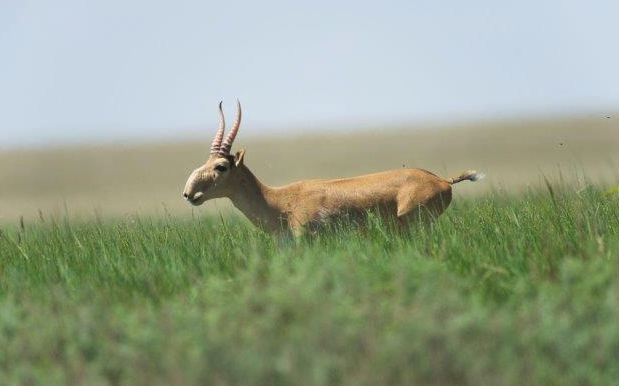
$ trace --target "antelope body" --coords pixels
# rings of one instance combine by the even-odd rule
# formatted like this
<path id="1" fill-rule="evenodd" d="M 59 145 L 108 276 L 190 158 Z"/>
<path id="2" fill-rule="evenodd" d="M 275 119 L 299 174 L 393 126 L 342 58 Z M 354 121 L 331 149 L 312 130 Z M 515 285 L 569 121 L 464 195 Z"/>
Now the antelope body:
<path id="1" fill-rule="evenodd" d="M 305 180 L 281 187 L 269 187 L 262 183 L 244 164 L 244 149 L 233 155 L 229 154 L 232 144 L 240 126 L 241 108 L 237 100 L 237 115 L 233 127 L 223 143 L 225 121 L 220 101 L 219 108 L 220 126 L 212 143 L 210 155 L 205 164 L 192 172 L 186 184 L 183 195 L 186 200 L 193 205 L 200 205 L 210 199 L 226 197 L 255 225 L 273 233 L 291 231 L 296 237 L 311 232 L 337 219 L 347 218 L 363 221 L 368 210 L 375 210 L 382 217 L 406 225 L 421 218 L 428 220 L 435 218 L 447 208 L 452 198 L 451 185 L 464 180 L 476 181 L 484 176 L 474 171 L 468 171 L 455 178 L 444 179 L 430 172 L 420 169 L 400 169 L 350 178 L 326 180 Z"/>

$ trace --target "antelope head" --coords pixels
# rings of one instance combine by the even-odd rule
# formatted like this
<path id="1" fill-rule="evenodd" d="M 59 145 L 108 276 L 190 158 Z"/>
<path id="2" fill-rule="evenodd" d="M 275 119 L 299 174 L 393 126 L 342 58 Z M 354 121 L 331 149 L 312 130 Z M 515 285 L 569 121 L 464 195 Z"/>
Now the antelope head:
<path id="1" fill-rule="evenodd" d="M 241 106 L 237 99 L 237 112 L 235 121 L 232 128 L 224 141 L 225 120 L 222 108 L 222 102 L 219 103 L 219 118 L 220 122 L 218 130 L 212 142 L 211 147 L 210 154 L 205 164 L 194 170 L 189 177 L 185 186 L 183 193 L 183 197 L 192 205 L 197 206 L 210 199 L 230 196 L 233 191 L 239 176 L 239 170 L 243 165 L 244 150 L 238 151 L 235 156 L 230 155 L 231 147 L 239 129 L 241 121 Z"/>

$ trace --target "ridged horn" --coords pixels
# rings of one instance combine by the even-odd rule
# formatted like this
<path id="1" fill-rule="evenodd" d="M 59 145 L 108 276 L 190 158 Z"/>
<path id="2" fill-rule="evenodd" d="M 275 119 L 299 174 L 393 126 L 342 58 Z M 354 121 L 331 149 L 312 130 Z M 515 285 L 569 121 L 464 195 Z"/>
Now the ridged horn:
<path id="1" fill-rule="evenodd" d="M 236 136 L 240 126 L 242 114 L 241 107 L 239 100 L 237 98 L 237 109 L 236 118 L 232 128 L 223 142 L 223 143 L 219 149 L 218 154 L 221 156 L 226 156 L 230 154 L 231 147 L 234 140 Z"/>
<path id="2" fill-rule="evenodd" d="M 219 106 L 219 127 L 217 132 L 212 142 L 211 147 L 210 154 L 217 154 L 220 149 L 225 128 L 225 121 L 224 114 L 222 108 L 222 101 L 220 101 Z"/>

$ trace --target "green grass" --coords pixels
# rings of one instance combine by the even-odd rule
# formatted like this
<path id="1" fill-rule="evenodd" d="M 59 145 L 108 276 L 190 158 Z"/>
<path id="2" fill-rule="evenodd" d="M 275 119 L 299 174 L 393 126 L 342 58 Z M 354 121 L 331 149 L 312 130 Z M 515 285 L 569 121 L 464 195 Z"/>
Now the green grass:
<path id="1" fill-rule="evenodd" d="M 400 236 L 375 221 L 366 231 L 335 229 L 296 244 L 275 240 L 238 220 L 159 218 L 134 218 L 121 221 L 80 223 L 56 220 L 0 228 L 0 383 L 4 385 L 108 385 L 332 385 L 616 385 L 619 381 L 619 197 L 592 187 L 549 186 L 513 197 L 497 192 L 479 199 L 458 199 L 431 229 L 414 229 Z"/>

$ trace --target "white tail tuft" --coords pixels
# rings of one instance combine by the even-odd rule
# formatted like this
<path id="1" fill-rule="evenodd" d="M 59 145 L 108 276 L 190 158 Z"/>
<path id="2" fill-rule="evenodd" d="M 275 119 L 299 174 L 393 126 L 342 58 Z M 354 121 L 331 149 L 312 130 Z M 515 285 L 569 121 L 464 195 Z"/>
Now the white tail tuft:
<path id="1" fill-rule="evenodd" d="M 470 171 L 469 177 L 468 179 L 473 182 L 478 181 L 486 177 L 487 176 L 483 173 L 472 170 L 473 171 Z"/>
<path id="2" fill-rule="evenodd" d="M 470 170 L 463 172 L 460 176 L 447 179 L 447 180 L 450 184 L 454 184 L 465 180 L 474 181 L 472 182 L 477 181 L 483 179 L 485 176 L 485 174 L 474 170 Z"/>

